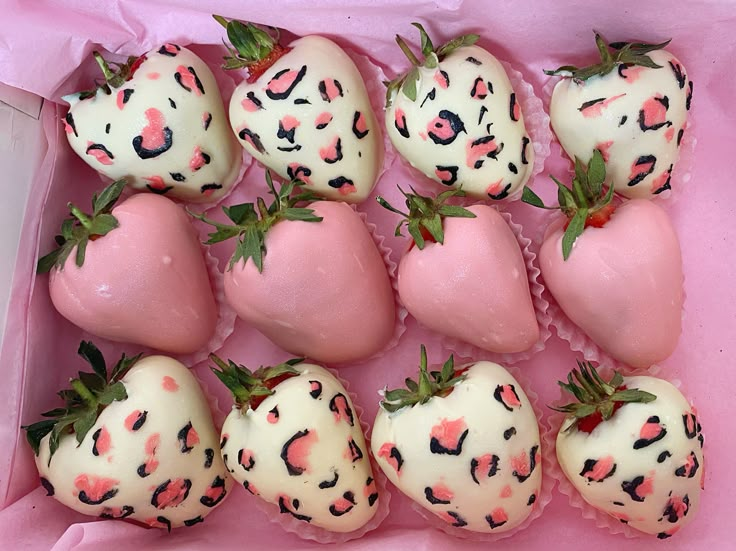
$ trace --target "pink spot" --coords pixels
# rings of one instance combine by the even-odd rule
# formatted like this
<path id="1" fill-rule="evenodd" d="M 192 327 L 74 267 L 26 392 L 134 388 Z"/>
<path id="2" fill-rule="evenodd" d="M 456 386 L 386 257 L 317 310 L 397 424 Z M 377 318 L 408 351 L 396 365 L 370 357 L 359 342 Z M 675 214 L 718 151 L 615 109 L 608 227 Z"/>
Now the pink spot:
<path id="1" fill-rule="evenodd" d="M 148 457 L 145 462 L 145 473 L 150 475 L 151 474 L 155 472 L 159 464 L 158 460 L 153 457 Z"/>
<path id="2" fill-rule="evenodd" d="M 624 93 L 607 99 L 596 103 L 586 107 L 580 109 L 581 114 L 586 118 L 591 118 L 601 116 L 603 109 L 608 107 L 611 103 L 627 95 Z"/>
<path id="3" fill-rule="evenodd" d="M 447 79 L 442 73 L 439 69 L 435 72 L 434 77 L 435 81 L 441 89 L 447 89 L 449 84 Z"/>
<path id="4" fill-rule="evenodd" d="M 301 164 L 297 162 L 289 163 L 290 174 L 302 181 L 306 184 L 312 184 L 310 178 L 304 172 L 304 168 Z M 312 383 L 312 391 L 318 390 L 316 383 Z"/>
<path id="5" fill-rule="evenodd" d="M 165 118 L 160 110 L 153 108 L 149 108 L 144 113 L 149 123 L 141 130 L 142 143 L 142 147 L 148 150 L 155 150 L 163 146 L 165 142 L 164 132 Z"/>
<path id="6" fill-rule="evenodd" d="M 285 115 L 281 120 L 281 124 L 284 130 L 287 132 L 301 125 L 298 119 L 290 115 Z"/>
<path id="7" fill-rule="evenodd" d="M 325 85 L 325 95 L 328 101 L 330 102 L 340 95 L 341 91 L 335 83 L 334 79 L 327 79 L 324 81 Z"/>
<path id="8" fill-rule="evenodd" d="M 267 415 L 267 422 L 271 424 L 275 424 L 277 423 L 279 419 L 275 411 L 269 411 Z"/>
<path id="9" fill-rule="evenodd" d="M 200 442 L 198 434 L 194 427 L 191 427 L 187 433 L 186 440 L 185 444 L 187 448 L 192 448 Z"/>
<path id="10" fill-rule="evenodd" d="M 500 494 L 501 499 L 502 498 L 508 498 L 512 496 L 512 490 L 510 485 L 506 485 L 502 490 Z"/>
<path id="11" fill-rule="evenodd" d="M 165 50 L 168 52 L 176 55 L 178 52 L 176 45 L 170 43 L 166 43 L 164 46 Z"/>
<path id="12" fill-rule="evenodd" d="M 214 502 L 217 502 L 225 490 L 224 486 L 210 486 L 205 490 L 204 495 Z"/>
<path id="13" fill-rule="evenodd" d="M 468 429 L 463 416 L 450 422 L 447 418 L 442 419 L 438 425 L 434 425 L 431 430 L 431 438 L 436 439 L 439 445 L 447 449 L 455 449 L 458 447 L 461 435 Z"/>
<path id="14" fill-rule="evenodd" d="M 457 519 L 451 515 L 446 511 L 444 511 L 436 514 L 439 517 L 446 522 L 450 524 L 454 524 L 457 523 Z"/>
<path id="15" fill-rule="evenodd" d="M 430 132 L 439 139 L 445 141 L 450 140 L 455 134 L 450 121 L 444 118 L 437 116 L 427 124 L 427 132 Z"/>
<path id="16" fill-rule="evenodd" d="M 165 189 L 166 185 L 162 177 L 160 176 L 152 176 L 148 177 L 143 178 L 148 181 L 151 187 L 155 189 Z"/>
<path id="17" fill-rule="evenodd" d="M 645 496 L 652 495 L 654 491 L 653 485 L 654 479 L 653 475 L 645 478 L 643 482 L 636 488 L 636 493 L 640 498 L 644 498 Z"/>
<path id="18" fill-rule="evenodd" d="M 469 168 L 474 168 L 477 161 L 497 151 L 499 149 L 495 139 L 484 141 L 479 143 L 478 140 L 468 139 L 466 145 L 466 163 Z M 445 129 L 452 133 L 449 123 L 446 122 Z M 435 120 L 441 121 L 438 116 Z"/>
<path id="19" fill-rule="evenodd" d="M 135 410 L 127 416 L 124 422 L 124 425 L 127 430 L 133 432 L 135 423 L 139 420 L 142 414 L 141 410 Z"/>
<path id="20" fill-rule="evenodd" d="M 253 495 L 260 495 L 260 493 L 257 489 L 253 484 L 249 482 L 248 487 L 248 491 Z"/>
<path id="21" fill-rule="evenodd" d="M 398 108 L 395 111 L 395 122 L 398 128 L 404 128 L 405 122 L 405 114 L 402 109 Z"/>
<path id="22" fill-rule="evenodd" d="M 205 190 L 204 191 L 203 193 L 205 196 L 209 196 L 213 194 L 213 193 L 217 190 L 213 188 L 209 188 Z"/>
<path id="23" fill-rule="evenodd" d="M 276 79 L 272 79 L 265 88 L 275 94 L 282 94 L 288 91 L 296 79 L 299 75 L 299 71 L 295 70 L 291 70 L 283 74 Z"/>
<path id="24" fill-rule="evenodd" d="M 397 449 L 396 450 L 395 444 L 389 442 L 385 442 L 381 447 L 378 453 L 378 457 L 384 459 L 396 471 L 397 475 L 400 475 L 401 463 L 401 459 Z"/>
<path id="25" fill-rule="evenodd" d="M 486 476 L 490 473 L 492 466 L 494 462 L 494 458 L 493 454 L 486 454 L 477 458 L 476 457 L 477 465 L 477 472 L 481 473 Z"/>
<path id="26" fill-rule="evenodd" d="M 160 75 L 160 73 L 156 72 L 151 72 L 146 74 L 147 78 L 151 80 L 155 80 L 159 79 Z"/>
<path id="27" fill-rule="evenodd" d="M 340 139 L 338 135 L 335 135 L 330 143 L 327 147 L 321 148 L 320 147 L 319 152 L 320 158 L 324 161 L 333 161 L 337 159 L 338 155 L 337 146 Z"/>
<path id="28" fill-rule="evenodd" d="M 311 467 L 309 463 L 309 458 L 312 446 L 318 441 L 317 430 L 309 430 L 307 434 L 292 441 L 287 450 L 287 462 L 296 469 L 307 473 L 311 473 Z"/>
<path id="29" fill-rule="evenodd" d="M 248 470 L 251 468 L 254 463 L 253 455 L 254 455 L 252 451 L 247 449 L 243 449 L 241 453 L 239 453 L 239 464 L 244 467 Z"/>
<path id="30" fill-rule="evenodd" d="M 661 434 L 662 428 L 659 423 L 655 422 L 646 422 L 642 427 L 640 431 L 640 438 L 646 440 L 650 440 Z"/>
<path id="31" fill-rule="evenodd" d="M 521 403 L 518 397 L 514 391 L 511 385 L 504 385 L 502 388 L 501 396 L 504 402 L 508 405 L 514 407 L 520 407 Z"/>
<path id="32" fill-rule="evenodd" d="M 489 185 L 489 186 L 486 191 L 486 193 L 491 195 L 495 195 L 499 194 L 502 190 L 502 184 L 503 180 L 499 178 L 499 180 Z"/>
<path id="33" fill-rule="evenodd" d="M 70 134 L 74 132 L 74 130 L 64 117 L 63 119 L 61 119 L 63 123 L 65 128 L 65 133 Z M 88 142 L 88 146 L 89 145 L 93 142 Z"/>
<path id="34" fill-rule="evenodd" d="M 480 78 L 475 85 L 475 92 L 474 99 L 482 99 L 486 97 L 488 93 L 488 89 L 486 83 Z M 515 111 L 514 112 L 514 118 L 518 120 L 518 104 L 515 104 L 514 107 Z"/>
<path id="35" fill-rule="evenodd" d="M 595 481 L 601 481 L 607 477 L 610 473 L 614 463 L 614 458 L 611 456 L 607 456 L 597 460 L 595 466 L 590 471 L 583 473 L 584 476 Z"/>
<path id="36" fill-rule="evenodd" d="M 453 175 L 451 171 L 447 169 L 443 169 L 437 168 L 435 170 L 435 174 L 438 179 L 442 181 L 450 181 Z"/>
<path id="37" fill-rule="evenodd" d="M 111 166 L 113 162 L 108 153 L 104 150 L 96 147 L 90 149 L 90 146 L 94 146 L 99 145 L 88 140 L 86 153 L 94 157 L 100 164 Z"/>
<path id="38" fill-rule="evenodd" d="M 340 512 L 345 512 L 350 509 L 355 505 L 343 496 L 334 501 L 332 505 L 335 511 Z"/>
<path id="39" fill-rule="evenodd" d="M 623 74 L 627 83 L 633 83 L 639 78 L 640 74 L 645 68 L 641 66 L 626 66 L 621 68 L 621 74 Z"/>
<path id="40" fill-rule="evenodd" d="M 250 97 L 246 97 L 241 101 L 241 105 L 245 111 L 250 112 L 255 112 L 259 110 L 262 106 L 257 103 Z"/>
<path id="41" fill-rule="evenodd" d="M 508 516 L 504 509 L 499 507 L 493 510 L 490 515 L 494 523 L 498 525 L 504 523 L 508 521 Z"/>
<path id="42" fill-rule="evenodd" d="M 111 446 L 111 439 L 110 434 L 104 425 L 101 430 L 95 443 L 95 446 L 97 450 L 99 455 L 104 455 L 110 450 Z"/>
<path id="43" fill-rule="evenodd" d="M 368 131 L 366 121 L 363 113 L 359 113 L 358 119 L 354 121 L 354 130 L 358 132 L 358 133 L 362 135 Z"/>
<path id="44" fill-rule="evenodd" d="M 155 433 L 148 437 L 146 441 L 144 450 L 147 455 L 151 456 L 155 455 L 157 449 L 160 443 L 160 433 Z"/>
<path id="45" fill-rule="evenodd" d="M 74 483 L 76 489 L 75 496 L 84 491 L 89 501 L 100 501 L 106 494 L 114 489 L 114 487 L 120 483 L 119 481 L 111 478 L 99 477 L 94 475 L 80 474 L 75 478 Z"/>
<path id="46" fill-rule="evenodd" d="M 156 507 L 159 509 L 164 509 L 170 507 L 175 507 L 182 503 L 189 491 L 189 485 L 181 478 L 171 480 L 164 490 L 158 493 Z"/>
<path id="47" fill-rule="evenodd" d="M 116 102 L 118 109 L 122 110 L 124 107 L 124 101 L 125 93 L 124 95 L 125 90 L 119 90 L 116 97 Z"/>
<path id="48" fill-rule="evenodd" d="M 363 492 L 365 497 L 367 497 L 377 492 L 376 484 L 375 480 L 372 479 L 370 484 L 366 485 Z"/>
<path id="49" fill-rule="evenodd" d="M 653 160 L 639 164 L 637 159 L 632 165 L 631 170 L 629 177 L 629 181 L 633 180 L 640 174 L 646 174 L 650 172 L 655 161 Z"/>
<path id="50" fill-rule="evenodd" d="M 669 127 L 667 131 L 665 132 L 664 136 L 666 140 L 668 143 L 672 141 L 673 137 L 674 137 L 675 131 L 674 127 Z"/>
<path id="51" fill-rule="evenodd" d="M 191 170 L 196 171 L 206 164 L 208 164 L 199 146 L 195 146 L 192 157 L 189 164 Z"/>
<path id="52" fill-rule="evenodd" d="M 333 118 L 332 114 L 328 112 L 323 112 L 319 114 L 315 120 L 315 127 L 325 126 L 331 122 Z"/>
<path id="53" fill-rule="evenodd" d="M 666 108 L 660 100 L 664 98 L 659 94 L 646 100 L 642 107 L 644 114 L 644 126 L 651 127 L 664 123 L 666 120 Z"/>
<path id="54" fill-rule="evenodd" d="M 173 378 L 169 376 L 164 376 L 162 381 L 162 385 L 163 389 L 170 392 L 174 392 L 178 390 L 179 386 Z"/>
<path id="55" fill-rule="evenodd" d="M 595 147 L 595 149 L 599 150 L 605 163 L 609 161 L 609 149 L 614 144 L 613 140 L 609 140 L 611 141 L 599 142 Z"/>
<path id="56" fill-rule="evenodd" d="M 420 137 L 423 141 L 426 141 L 428 137 L 427 133 L 424 131 L 418 131 L 418 133 Z"/>
<path id="57" fill-rule="evenodd" d="M 447 486 L 442 483 L 438 483 L 432 487 L 432 495 L 436 498 L 442 501 L 451 501 L 454 497 L 453 493 Z"/>
<path id="58" fill-rule="evenodd" d="M 194 74 L 187 69 L 187 67 L 181 65 L 177 67 L 177 72 L 180 76 L 180 82 L 185 86 L 191 90 L 197 96 L 201 96 L 202 93 L 197 84 Z"/>
<path id="59" fill-rule="evenodd" d="M 515 102 L 513 106 L 513 118 L 514 122 L 519 120 L 521 115 L 519 103 Z"/>
<path id="60" fill-rule="evenodd" d="M 512 456 L 511 461 L 512 471 L 522 476 L 528 476 L 530 473 L 529 456 L 526 451 L 522 451 L 518 456 Z"/>

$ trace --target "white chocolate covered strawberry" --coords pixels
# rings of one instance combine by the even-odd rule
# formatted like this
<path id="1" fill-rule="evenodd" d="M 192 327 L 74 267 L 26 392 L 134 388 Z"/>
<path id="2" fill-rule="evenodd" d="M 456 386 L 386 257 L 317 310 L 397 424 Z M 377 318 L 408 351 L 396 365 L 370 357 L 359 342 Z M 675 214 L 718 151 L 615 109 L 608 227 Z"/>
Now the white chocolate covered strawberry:
<path id="1" fill-rule="evenodd" d="M 649 376 L 623 377 L 616 372 L 610 381 L 603 379 L 592 365 L 579 364 L 579 370 L 574 370 L 561 386 L 576 398 L 576 402 L 555 409 L 568 414 L 559 431 L 556 444 L 558 461 L 565 475 L 586 501 L 594 507 L 639 530 L 663 539 L 671 536 L 696 517 L 704 478 L 703 438 L 695 410 L 679 390 L 667 381 Z"/>
<path id="2" fill-rule="evenodd" d="M 355 203 L 365 200 L 375 185 L 383 159 L 383 143 L 362 77 L 350 57 L 334 42 L 319 36 L 306 36 L 282 47 L 276 39 L 254 25 L 214 17 L 227 29 L 228 37 L 233 46 L 224 66 L 227 70 L 248 67 L 249 77 L 237 87 L 230 102 L 230 118 L 233 130 L 246 150 L 256 159 L 285 179 L 299 178 L 315 192 L 325 197 Z"/>
<path id="3" fill-rule="evenodd" d="M 691 103 L 693 85 L 680 61 L 664 49 L 670 41 L 659 44 L 607 43 L 596 33 L 596 41 L 602 62 L 585 68 L 566 66 L 546 73 L 566 77 L 554 87 L 550 108 L 551 125 L 568 156 L 587 162 L 595 149 L 600 150 L 607 165 L 606 185 L 614 185 L 616 192 L 630 198 L 649 198 L 670 188 L 672 173 L 676 165 Z"/>
<path id="4" fill-rule="evenodd" d="M 290 515 L 298 520 L 335 532 L 351 532 L 364 526 L 375 514 L 379 498 L 359 419 L 347 391 L 333 375 L 322 367 L 297 359 L 272 367 L 263 367 L 252 373 L 231 361 L 227 363 L 213 355 L 211 359 L 220 369 L 212 369 L 233 394 L 235 403 L 222 428 L 221 454 L 232 476 L 252 494 L 278 506 L 281 514 Z"/>
<path id="5" fill-rule="evenodd" d="M 418 504 L 453 526 L 476 532 L 499 533 L 514 529 L 529 516 L 539 495 L 542 479 L 540 441 L 537 418 L 527 397 L 517 381 L 499 364 L 482 361 L 455 370 L 452 355 L 440 372 L 427 372 L 426 352 L 422 346 L 419 381 L 407 380 L 407 389 L 387 390 L 375 421 L 371 438 L 373 453 L 382 469 L 394 485 Z"/>
<path id="6" fill-rule="evenodd" d="M 446 186 L 461 187 L 468 194 L 477 198 L 499 200 L 518 196 L 531 175 L 534 162 L 534 149 L 530 142 L 517 96 L 501 63 L 487 51 L 473 44 L 479 39 L 478 35 L 461 36 L 436 49 L 421 25 L 413 23 L 420 30 L 424 61 L 419 61 L 399 35 L 396 40 L 413 65 L 413 69 L 388 84 L 385 125 L 394 147 L 413 166 L 433 180 Z"/>
<path id="7" fill-rule="evenodd" d="M 68 140 L 75 152 L 95 170 L 114 180 L 126 179 L 131 187 L 192 202 L 212 201 L 224 196 L 236 181 L 242 162 L 241 153 L 230 131 L 219 89 L 212 73 L 206 64 L 192 52 L 175 44 L 168 43 L 139 57 L 132 57 L 115 72 L 97 51 L 95 57 L 104 73 L 106 83 L 94 90 L 65 96 L 71 107 L 64 120 Z"/>
<path id="8" fill-rule="evenodd" d="M 107 519 L 131 519 L 152 527 L 169 529 L 198 524 L 225 498 L 233 484 L 218 451 L 218 436 L 206 399 L 195 378 L 185 366 L 171 358 L 160 356 L 123 358 L 108 372 L 103 356 L 92 343 L 82 342 L 78 353 L 93 366 L 94 373 L 80 373 L 78 378 L 71 380 L 71 389 L 59 392 L 66 403 L 64 407 L 43 414 L 48 419 L 26 427 L 28 439 L 36 454 L 36 465 L 48 495 L 80 513 Z"/>
<path id="9" fill-rule="evenodd" d="M 528 350 L 539 338 L 539 329 L 531 297 L 525 263 L 517 239 L 501 215 L 492 206 L 476 205 L 465 208 L 445 203 L 448 198 L 465 195 L 462 191 L 448 190 L 434 198 L 403 192 L 406 197 L 407 214 L 390 206 L 382 197 L 377 198 L 380 204 L 404 217 L 397 229 L 397 233 L 405 223 L 414 242 L 401 259 L 398 271 L 399 297 L 409 312 L 424 325 L 442 334 L 468 342 L 485 350 L 501 353 L 513 353 Z"/>

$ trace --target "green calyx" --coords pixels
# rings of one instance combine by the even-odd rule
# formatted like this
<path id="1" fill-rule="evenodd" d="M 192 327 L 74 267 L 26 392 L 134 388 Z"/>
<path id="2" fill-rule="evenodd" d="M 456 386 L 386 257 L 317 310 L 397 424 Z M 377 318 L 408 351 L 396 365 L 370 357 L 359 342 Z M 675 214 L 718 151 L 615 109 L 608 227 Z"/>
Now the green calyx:
<path id="1" fill-rule="evenodd" d="M 396 35 L 395 39 L 402 51 L 413 65 L 412 69 L 391 81 L 383 82 L 387 86 L 386 101 L 386 108 L 390 107 L 395 94 L 400 90 L 410 101 L 415 101 L 417 96 L 417 84 L 420 76 L 419 67 L 436 68 L 445 57 L 458 48 L 473 45 L 480 37 L 476 34 L 469 34 L 460 36 L 446 43 L 439 47 L 435 48 L 430 38 L 421 24 L 415 22 L 411 24 L 419 30 L 421 41 L 421 48 L 424 60 L 420 61 L 400 35 Z"/>
<path id="2" fill-rule="evenodd" d="M 384 399 L 381 403 L 381 407 L 388 412 L 394 412 L 400 409 L 428 402 L 431 398 L 448 394 L 455 385 L 465 379 L 465 375 L 457 375 L 454 364 L 454 355 L 450 356 L 443 366 L 441 371 L 428 372 L 426 348 L 421 344 L 419 375 L 417 382 L 410 378 L 405 378 L 406 389 L 384 390 Z"/>
<path id="3" fill-rule="evenodd" d="M 103 74 L 105 81 L 102 83 L 98 83 L 94 89 L 82 91 L 78 93 L 80 100 L 95 96 L 98 90 L 102 90 L 107 95 L 111 94 L 112 89 L 118 89 L 133 76 L 139 65 L 145 60 L 145 56 L 129 56 L 125 63 L 107 62 L 98 51 L 94 51 L 93 55 Z"/>
<path id="4" fill-rule="evenodd" d="M 602 76 L 608 74 L 621 64 L 628 66 L 640 66 L 657 69 L 662 67 L 645 54 L 665 48 L 671 40 L 656 44 L 618 42 L 607 44 L 601 35 L 595 31 L 595 40 L 601 59 L 600 63 L 582 68 L 570 65 L 562 66 L 555 70 L 545 70 L 544 73 L 551 76 L 559 76 L 571 78 L 581 82 L 598 75 Z"/>
<path id="5" fill-rule="evenodd" d="M 64 220 L 61 227 L 61 234 L 55 237 L 58 247 L 38 260 L 37 267 L 37 274 L 46 273 L 55 267 L 62 270 L 69 255 L 76 247 L 76 257 L 75 262 L 78 267 L 83 266 L 88 242 L 105 235 L 119 226 L 118 220 L 110 213 L 126 184 L 126 180 L 118 180 L 105 188 L 99 195 L 95 194 L 92 200 L 92 214 L 84 213 L 72 203 L 68 203 L 68 207 L 73 217 Z"/>
<path id="6" fill-rule="evenodd" d="M 605 192 L 603 186 L 606 176 L 606 169 L 602 155 L 599 150 L 595 150 L 586 168 L 579 158 L 575 157 L 575 175 L 570 189 L 550 174 L 550 178 L 558 185 L 558 206 L 545 206 L 544 201 L 529 188 L 525 186 L 522 196 L 522 201 L 535 207 L 553 210 L 561 210 L 570 220 L 563 237 L 562 244 L 563 257 L 566 261 L 570 255 L 575 240 L 582 234 L 587 221 L 602 211 L 609 209 L 612 200 L 614 187 L 610 185 Z"/>
<path id="7" fill-rule="evenodd" d="M 222 67 L 227 70 L 234 70 L 249 67 L 267 58 L 278 44 L 278 30 L 274 29 L 275 37 L 249 22 L 243 23 L 236 20 L 229 20 L 219 15 L 213 15 L 214 19 L 226 29 L 230 45 L 222 40 L 230 55 L 222 57 L 225 62 Z"/>
<path id="8" fill-rule="evenodd" d="M 61 390 L 58 394 L 65 402 L 64 407 L 54 409 L 40 414 L 47 419 L 21 428 L 27 431 L 27 439 L 35 454 L 38 455 L 41 441 L 50 432 L 49 447 L 49 464 L 59 445 L 61 437 L 65 434 L 74 433 L 79 447 L 86 435 L 96 422 L 100 413 L 113 402 L 127 400 L 127 392 L 121 380 L 129 370 L 140 358 L 141 354 L 131 357 L 123 355 L 109 374 L 104 358 L 98 348 L 92 342 L 82 341 L 77 353 L 92 366 L 93 372 L 79 372 L 78 377 L 70 380 L 71 389 Z"/>
<path id="9" fill-rule="evenodd" d="M 237 236 L 237 244 L 228 269 L 232 268 L 238 261 L 252 259 L 260 273 L 263 269 L 263 258 L 266 253 L 265 237 L 270 228 L 283 220 L 311 222 L 321 222 L 322 218 L 314 214 L 314 210 L 309 208 L 295 207 L 299 203 L 305 201 L 314 201 L 319 199 L 310 191 L 303 191 L 291 197 L 294 188 L 301 189 L 302 182 L 296 179 L 282 185 L 279 191 L 275 189 L 270 172 L 266 170 L 266 181 L 274 200 L 268 207 L 263 198 L 259 197 L 256 204 L 248 203 L 222 208 L 226 215 L 234 223 L 231 225 L 219 223 L 200 214 L 187 210 L 190 215 L 215 227 L 216 231 L 210 234 L 206 244 L 214 244 Z"/>
<path id="10" fill-rule="evenodd" d="M 402 227 L 406 225 L 409 233 L 420 250 L 424 248 L 426 240 L 425 233 L 438 243 L 443 245 L 444 241 L 443 219 L 447 217 L 476 218 L 475 214 L 463 207 L 445 204 L 450 197 L 465 197 L 463 190 L 456 189 L 445 191 L 434 198 L 420 195 L 412 188 L 413 193 L 407 193 L 403 189 L 398 188 L 406 199 L 405 203 L 410 212 L 403 212 L 392 206 L 382 197 L 378 196 L 376 199 L 380 205 L 394 213 L 401 215 L 403 219 L 397 226 L 395 232 L 396 237 L 402 235 Z"/>
<path id="11" fill-rule="evenodd" d="M 653 394 L 637 389 L 624 388 L 624 378 L 619 372 L 615 372 L 609 381 L 604 381 L 595 368 L 590 362 L 577 361 L 578 368 L 568 374 L 567 383 L 558 380 L 559 386 L 575 397 L 576 401 L 559 407 L 549 407 L 555 411 L 565 413 L 577 420 L 585 418 L 599 413 L 602 420 L 609 420 L 615 411 L 616 403 L 650 403 L 658 398 Z M 567 428 L 572 428 L 574 424 Z"/>
<path id="12" fill-rule="evenodd" d="M 252 407 L 274 392 L 273 387 L 285 378 L 300 374 L 293 366 L 303 363 L 304 358 L 295 358 L 274 366 L 262 366 L 251 372 L 247 367 L 237 364 L 230 359 L 226 362 L 215 354 L 210 354 L 209 359 L 216 365 L 210 369 L 230 391 L 237 406 L 241 409 L 256 408 Z"/>

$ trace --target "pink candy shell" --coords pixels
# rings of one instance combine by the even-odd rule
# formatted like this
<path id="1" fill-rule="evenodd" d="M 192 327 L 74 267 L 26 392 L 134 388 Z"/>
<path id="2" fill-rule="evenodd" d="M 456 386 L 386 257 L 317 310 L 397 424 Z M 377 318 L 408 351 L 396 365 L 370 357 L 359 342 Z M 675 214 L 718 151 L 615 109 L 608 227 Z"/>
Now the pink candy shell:
<path id="1" fill-rule="evenodd" d="M 541 516 L 544 509 L 551 500 L 556 477 L 550 476 L 551 471 L 557 466 L 554 457 L 554 447 L 550 448 L 544 438 L 545 434 L 545 427 L 542 421 L 542 414 L 538 404 L 538 395 L 532 390 L 529 382 L 518 367 L 503 365 L 507 370 L 521 385 L 527 395 L 536 416 L 540 432 L 543 476 L 540 491 L 531 513 L 520 525 L 506 532 L 498 533 L 479 533 L 451 526 L 421 506 L 412 502 L 412 509 L 425 519 L 431 526 L 457 538 L 473 541 L 486 542 L 494 542 L 511 537 L 527 528 L 533 521 Z M 466 357 L 456 358 L 456 365 L 461 366 L 481 360 L 471 360 Z"/>
<path id="2" fill-rule="evenodd" d="M 529 285 L 536 316 L 540 331 L 539 340 L 526 350 L 516 353 L 497 353 L 488 351 L 455 338 L 443 337 L 443 346 L 461 356 L 477 358 L 491 361 L 505 365 L 514 364 L 528 359 L 545 349 L 545 344 L 551 335 L 549 327 L 553 319 L 548 311 L 549 303 L 545 297 L 545 289 L 540 280 L 541 273 L 535 262 L 536 254 L 529 249 L 533 241 L 522 234 L 522 226 L 513 222 L 511 214 L 507 212 L 499 212 L 513 232 L 517 239 L 525 262 L 529 281 Z"/>

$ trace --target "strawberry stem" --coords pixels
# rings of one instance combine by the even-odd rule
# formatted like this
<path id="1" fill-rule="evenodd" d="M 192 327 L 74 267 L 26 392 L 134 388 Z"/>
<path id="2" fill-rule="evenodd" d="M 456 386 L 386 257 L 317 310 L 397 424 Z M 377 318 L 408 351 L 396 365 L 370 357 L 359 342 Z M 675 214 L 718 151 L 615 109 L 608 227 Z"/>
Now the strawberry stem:
<path id="1" fill-rule="evenodd" d="M 92 220 L 76 206 L 73 203 L 69 202 L 67 206 L 71 213 L 81 224 L 87 231 L 91 231 L 92 227 Z"/>
<path id="2" fill-rule="evenodd" d="M 108 63 L 98 51 L 94 51 L 93 55 L 97 63 L 102 71 L 105 78 L 106 82 L 110 82 L 116 75 L 114 71 L 110 67 Z"/>
<path id="3" fill-rule="evenodd" d="M 70 381 L 70 385 L 75 392 L 80 396 L 87 406 L 91 408 L 96 408 L 98 404 L 98 401 L 93 394 L 85 384 L 79 379 L 73 379 Z"/>

